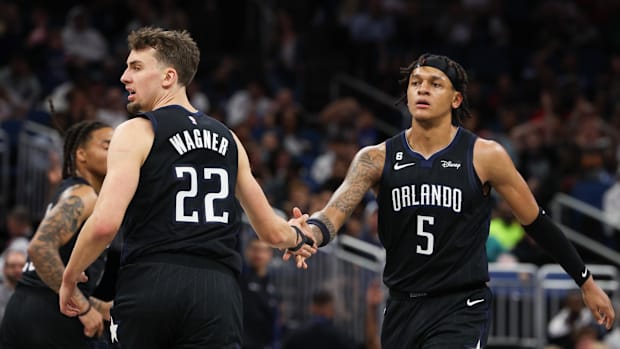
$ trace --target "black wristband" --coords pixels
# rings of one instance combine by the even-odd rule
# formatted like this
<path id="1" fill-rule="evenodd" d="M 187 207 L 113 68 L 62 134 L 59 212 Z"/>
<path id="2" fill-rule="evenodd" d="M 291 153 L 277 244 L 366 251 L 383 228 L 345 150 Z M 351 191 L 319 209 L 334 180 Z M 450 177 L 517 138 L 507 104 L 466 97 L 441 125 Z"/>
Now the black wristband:
<path id="1" fill-rule="evenodd" d="M 307 224 L 312 224 L 318 227 L 321 232 L 322 236 L 322 240 L 320 245 L 317 247 L 322 247 L 326 245 L 330 242 L 330 234 L 329 230 L 325 224 L 325 223 L 318 219 L 314 218 L 311 218 L 306 221 Z"/>
<path id="2" fill-rule="evenodd" d="M 92 305 L 89 301 L 87 309 L 83 312 L 77 315 L 79 317 L 86 315 L 92 308 Z"/>
<path id="3" fill-rule="evenodd" d="M 549 254 L 555 259 L 574 280 L 580 288 L 590 276 L 590 272 L 575 248 L 558 227 L 551 220 L 546 213 L 541 207 L 538 217 L 529 225 L 523 226 L 526 232 Z"/>
<path id="4" fill-rule="evenodd" d="M 311 246 L 314 245 L 314 240 L 304 234 L 303 233 L 297 226 L 291 225 L 291 227 L 295 230 L 297 239 L 296 238 L 296 242 L 300 238 L 301 238 L 300 242 L 295 246 L 291 248 L 288 248 L 289 251 L 294 252 L 298 251 L 304 244 L 307 244 Z"/>

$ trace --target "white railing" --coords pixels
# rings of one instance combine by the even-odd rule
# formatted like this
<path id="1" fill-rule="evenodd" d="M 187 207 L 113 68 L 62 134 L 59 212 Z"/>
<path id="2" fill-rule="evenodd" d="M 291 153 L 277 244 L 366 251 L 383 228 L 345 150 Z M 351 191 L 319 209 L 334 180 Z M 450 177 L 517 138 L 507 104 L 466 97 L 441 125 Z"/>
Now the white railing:
<path id="1" fill-rule="evenodd" d="M 283 263 L 278 259 L 274 259 L 272 271 L 276 286 L 282 295 L 283 320 L 293 327 L 300 325 L 309 319 L 309 306 L 313 292 L 318 289 L 327 289 L 334 294 L 337 309 L 335 323 L 339 328 L 360 342 L 364 339 L 364 321 L 367 309 L 365 293 L 370 283 L 380 281 L 385 260 L 385 251 L 379 247 L 345 235 L 337 237 L 330 245 L 320 249 L 319 253 L 308 260 L 309 270 L 299 271 L 290 263 Z M 575 282 L 557 264 L 540 267 L 530 264 L 519 264 L 507 265 L 491 263 L 489 267 L 490 280 L 489 284 L 494 296 L 489 337 L 489 346 L 509 346 L 523 348 L 542 348 L 546 342 L 546 329 L 551 316 L 559 310 L 560 300 L 571 290 L 576 288 Z M 600 286 L 616 301 L 619 297 L 618 271 L 614 265 L 588 265 Z M 384 295 L 388 294 L 384 286 Z"/>
<path id="2" fill-rule="evenodd" d="M 570 228 L 562 223 L 563 210 L 568 208 L 595 219 L 603 224 L 614 228 L 620 230 L 620 222 L 611 220 L 599 209 L 563 193 L 558 193 L 553 198 L 551 204 L 552 218 L 560 227 L 565 234 L 571 241 L 580 246 L 587 249 L 593 253 L 603 257 L 618 266 L 620 266 L 620 253 L 617 251 Z"/>
<path id="3" fill-rule="evenodd" d="M 56 130 L 34 122 L 26 121 L 23 126 L 19 135 L 18 148 L 18 156 L 16 180 L 15 200 L 16 204 L 22 205 L 28 208 L 32 215 L 33 219 L 38 220 L 42 218 L 45 212 L 49 199 L 50 187 L 48 177 L 48 172 L 50 168 L 50 152 L 56 152 L 62 155 L 62 141 L 60 135 Z"/>
<path id="4" fill-rule="evenodd" d="M 330 98 L 334 100 L 342 96 L 341 88 L 345 86 L 363 95 L 367 98 L 376 102 L 390 109 L 400 112 L 403 119 L 399 121 L 401 125 L 405 125 L 409 123 L 410 115 L 404 104 L 395 105 L 397 98 L 396 98 L 357 78 L 344 74 L 337 74 L 330 82 Z M 387 135 L 393 135 L 400 131 L 400 125 L 397 127 L 378 118 L 374 120 L 377 129 Z"/>

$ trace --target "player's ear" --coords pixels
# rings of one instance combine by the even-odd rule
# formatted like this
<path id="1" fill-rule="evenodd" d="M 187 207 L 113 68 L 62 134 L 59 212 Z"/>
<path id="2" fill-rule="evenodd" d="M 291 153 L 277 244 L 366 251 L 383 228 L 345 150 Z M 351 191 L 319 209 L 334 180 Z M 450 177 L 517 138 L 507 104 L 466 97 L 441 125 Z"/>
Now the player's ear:
<path id="1" fill-rule="evenodd" d="M 82 147 L 78 147 L 76 151 L 76 163 L 86 162 L 87 155 L 86 154 L 86 150 Z"/>
<path id="2" fill-rule="evenodd" d="M 178 80 L 178 76 L 176 70 L 171 67 L 165 69 L 162 83 L 163 87 L 169 87 L 175 84 Z"/>
<path id="3" fill-rule="evenodd" d="M 452 100 L 452 102 L 451 104 L 453 109 L 457 109 L 461 104 L 463 100 L 463 96 L 461 92 L 456 91 Z"/>

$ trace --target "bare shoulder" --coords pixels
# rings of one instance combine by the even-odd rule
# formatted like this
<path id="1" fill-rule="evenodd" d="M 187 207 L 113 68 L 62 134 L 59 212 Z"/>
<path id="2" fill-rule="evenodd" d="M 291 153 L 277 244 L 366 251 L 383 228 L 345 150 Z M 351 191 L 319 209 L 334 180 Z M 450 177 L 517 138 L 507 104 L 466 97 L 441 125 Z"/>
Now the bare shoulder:
<path id="1" fill-rule="evenodd" d="M 373 183 L 377 182 L 380 178 L 383 170 L 386 153 L 385 143 L 381 143 L 379 144 L 365 147 L 359 150 L 354 159 L 351 165 L 349 174 L 356 177 L 361 176 L 365 177 Z"/>
<path id="2" fill-rule="evenodd" d="M 143 162 L 150 151 L 154 138 L 154 131 L 150 120 L 140 117 L 136 117 L 121 123 L 115 130 L 110 145 L 109 153 L 108 157 L 112 156 L 116 153 L 127 154 L 136 154 Z"/>
<path id="3" fill-rule="evenodd" d="M 499 156 L 506 153 L 505 149 L 496 141 L 483 138 L 479 137 L 476 140 L 474 147 L 474 157 L 477 157 L 485 159 L 489 158 L 493 159 L 494 157 Z"/>
<path id="4" fill-rule="evenodd" d="M 94 188 L 89 185 L 85 184 L 77 184 L 72 186 L 67 189 L 62 193 L 61 198 L 62 199 L 73 196 L 77 196 L 83 199 L 89 200 L 97 198 L 97 194 L 94 189 Z"/>
<path id="5" fill-rule="evenodd" d="M 475 143 L 473 156 L 474 166 L 480 178 L 483 183 L 489 181 L 493 182 L 493 179 L 506 174 L 509 170 L 514 169 L 514 164 L 503 146 L 497 142 L 492 140 L 482 138 L 478 138 Z"/>
<path id="6" fill-rule="evenodd" d="M 78 184 L 69 188 L 63 192 L 59 199 L 58 205 L 62 207 L 66 205 L 71 206 L 78 206 L 83 207 L 84 211 L 89 215 L 94 207 L 97 198 L 97 194 L 92 186 L 84 184 Z"/>
<path id="7" fill-rule="evenodd" d="M 135 117 L 125 121 L 116 127 L 115 133 L 120 131 L 124 133 L 129 132 L 146 132 L 153 133 L 152 125 L 149 119 L 141 117 Z"/>
<path id="8" fill-rule="evenodd" d="M 357 154 L 358 157 L 364 157 L 369 159 L 378 164 L 382 165 L 385 158 L 385 151 L 386 153 L 385 142 L 375 145 L 366 146 L 359 150 Z"/>

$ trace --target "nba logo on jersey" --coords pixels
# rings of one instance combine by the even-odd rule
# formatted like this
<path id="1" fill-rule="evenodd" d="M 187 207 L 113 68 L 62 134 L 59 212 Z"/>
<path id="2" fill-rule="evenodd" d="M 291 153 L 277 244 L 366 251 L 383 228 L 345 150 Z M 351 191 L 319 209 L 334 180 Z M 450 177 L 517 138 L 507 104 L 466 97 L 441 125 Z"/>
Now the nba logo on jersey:
<path id="1" fill-rule="evenodd" d="M 188 116 L 189 120 L 193 123 L 191 124 L 197 125 L 197 121 L 196 120 L 193 116 L 190 115 Z"/>

